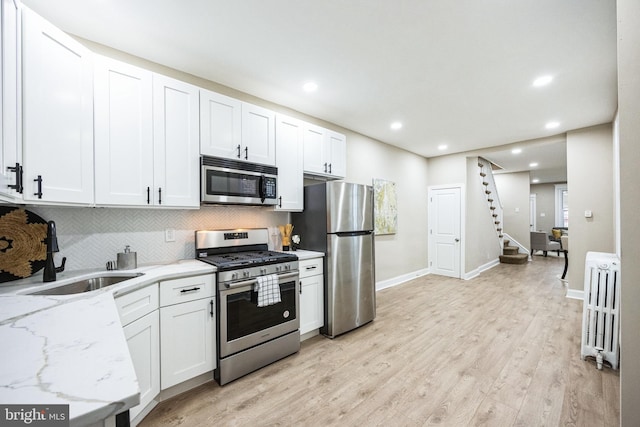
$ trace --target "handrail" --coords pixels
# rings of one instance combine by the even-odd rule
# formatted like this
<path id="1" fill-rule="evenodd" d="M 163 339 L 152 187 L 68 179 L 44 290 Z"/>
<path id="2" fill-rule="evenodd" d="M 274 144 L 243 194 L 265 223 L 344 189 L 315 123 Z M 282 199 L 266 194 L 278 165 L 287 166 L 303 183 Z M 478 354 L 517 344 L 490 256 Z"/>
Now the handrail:
<path id="1" fill-rule="evenodd" d="M 530 253 L 529 249 L 517 241 L 511 236 L 507 233 L 503 233 L 504 238 L 508 240 L 509 240 L 510 245 L 513 244 L 513 245 L 518 247 L 520 251 L 528 255 L 530 255 Z"/>
<path id="2" fill-rule="evenodd" d="M 491 165 L 491 162 L 481 157 L 478 157 L 478 165 L 481 169 L 480 180 L 482 186 L 492 215 L 495 214 L 494 220 L 495 228 L 499 238 L 499 242 L 501 249 L 503 246 L 504 225 L 503 222 L 503 207 L 500 200 L 495 182 Z"/>

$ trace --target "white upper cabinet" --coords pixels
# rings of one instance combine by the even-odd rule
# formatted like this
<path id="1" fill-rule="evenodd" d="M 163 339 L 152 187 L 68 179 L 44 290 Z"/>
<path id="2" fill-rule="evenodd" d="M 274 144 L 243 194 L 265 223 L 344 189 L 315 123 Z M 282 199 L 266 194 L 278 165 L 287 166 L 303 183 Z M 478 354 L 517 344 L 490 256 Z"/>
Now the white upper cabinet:
<path id="1" fill-rule="evenodd" d="M 309 124 L 305 124 L 303 137 L 304 151 L 304 172 L 311 174 L 324 175 L 328 172 L 326 168 L 328 163 L 329 150 L 327 148 L 325 142 L 325 133 L 326 129 Z"/>
<path id="2" fill-rule="evenodd" d="M 344 178 L 346 175 L 346 137 L 342 134 L 328 130 L 326 133 L 330 152 L 328 168 L 329 172 L 329 175 L 339 178 Z"/>
<path id="3" fill-rule="evenodd" d="M 278 114 L 276 117 L 276 162 L 278 170 L 278 179 L 277 183 L 278 203 L 274 210 L 291 211 L 302 211 L 304 206 L 303 148 L 303 122 L 283 115 Z"/>
<path id="4" fill-rule="evenodd" d="M 242 104 L 242 136 L 243 146 L 241 152 L 241 158 L 251 162 L 270 165 L 276 165 L 275 150 L 275 113 L 270 110 L 246 103 Z"/>
<path id="5" fill-rule="evenodd" d="M 114 205 L 142 205 L 151 204 L 151 191 L 153 187 L 153 137 L 152 114 L 152 72 L 104 57 L 96 56 L 94 63 L 95 141 L 95 204 Z"/>
<path id="6" fill-rule="evenodd" d="M 242 102 L 238 100 L 213 92 L 200 89 L 200 154 L 219 157 L 238 159 L 241 151 L 241 116 Z"/>
<path id="7" fill-rule="evenodd" d="M 207 90 L 200 89 L 200 154 L 270 165 L 276 165 L 275 146 L 275 113 L 269 110 Z"/>
<path id="8" fill-rule="evenodd" d="M 303 140 L 304 140 L 304 172 L 311 175 L 332 178 L 344 178 L 346 174 L 346 140 L 345 136 L 336 132 L 317 126 L 310 124 L 305 124 Z"/>
<path id="9" fill-rule="evenodd" d="M 124 63 L 100 56 L 95 63 L 95 159 L 96 187 L 95 202 L 99 205 L 199 207 L 198 104 L 198 91 L 194 86 Z"/>
<path id="10" fill-rule="evenodd" d="M 22 152 L 20 118 L 21 105 L 19 48 L 20 44 L 20 14 L 16 3 L 12 0 L 2 0 L 0 7 L 1 37 L 0 54 L 0 197 L 6 201 L 14 202 L 22 199 L 21 181 L 22 175 Z"/>
<path id="11" fill-rule="evenodd" d="M 92 63 L 91 52 L 75 40 L 28 9 L 23 7 L 23 146 L 24 168 L 24 200 L 37 203 L 92 204 L 94 200 L 93 186 L 93 104 Z"/>
<path id="12" fill-rule="evenodd" d="M 190 207 L 200 207 L 199 164 L 199 93 L 197 87 L 165 76 L 154 74 L 153 79 L 153 129 L 154 187 L 153 199 L 156 205 Z"/>

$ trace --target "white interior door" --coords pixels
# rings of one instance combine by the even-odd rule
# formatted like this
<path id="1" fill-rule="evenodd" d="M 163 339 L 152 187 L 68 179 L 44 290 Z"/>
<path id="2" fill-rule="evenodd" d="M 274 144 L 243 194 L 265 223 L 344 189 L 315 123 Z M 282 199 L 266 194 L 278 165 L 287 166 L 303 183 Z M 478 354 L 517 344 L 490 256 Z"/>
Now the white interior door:
<path id="1" fill-rule="evenodd" d="M 451 277 L 461 278 L 461 188 L 457 187 L 432 189 L 429 192 L 429 256 L 430 260 L 429 264 L 431 273 Z"/>

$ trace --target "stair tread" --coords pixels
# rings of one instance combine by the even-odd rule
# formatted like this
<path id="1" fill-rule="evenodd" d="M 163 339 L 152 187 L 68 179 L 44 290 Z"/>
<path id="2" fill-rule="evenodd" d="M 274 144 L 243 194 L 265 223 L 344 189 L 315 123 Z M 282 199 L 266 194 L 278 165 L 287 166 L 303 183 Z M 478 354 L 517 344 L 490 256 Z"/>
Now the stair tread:
<path id="1" fill-rule="evenodd" d="M 528 260 L 528 255 L 526 254 L 517 254 L 513 255 L 500 255 L 499 258 L 501 263 L 514 264 L 524 264 L 529 261 Z"/>

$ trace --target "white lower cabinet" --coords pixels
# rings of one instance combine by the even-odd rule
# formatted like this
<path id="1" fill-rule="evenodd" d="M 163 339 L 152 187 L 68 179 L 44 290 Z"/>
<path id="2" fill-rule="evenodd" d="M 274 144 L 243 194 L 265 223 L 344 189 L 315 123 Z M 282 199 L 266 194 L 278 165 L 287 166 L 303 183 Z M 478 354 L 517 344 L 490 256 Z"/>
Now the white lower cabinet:
<path id="1" fill-rule="evenodd" d="M 159 312 L 156 310 L 124 327 L 124 332 L 138 381 L 140 392 L 140 404 L 130 409 L 130 419 L 135 418 L 157 396 L 160 391 L 160 364 L 159 341 Z"/>
<path id="2" fill-rule="evenodd" d="M 300 334 L 302 335 L 322 327 L 324 324 L 324 286 L 323 263 L 323 257 L 299 261 L 300 287 Z"/>
<path id="3" fill-rule="evenodd" d="M 129 349 L 140 390 L 140 403 L 129 410 L 130 419 L 133 419 L 144 410 L 160 392 L 160 337 L 158 284 L 154 284 L 144 288 L 116 298 L 116 303 Z"/>
<path id="4" fill-rule="evenodd" d="M 161 361 L 161 389 L 163 390 L 215 369 L 215 313 L 214 286 L 215 280 L 213 274 L 194 277 L 164 281 L 160 282 L 160 319 L 161 341 L 160 347 Z"/>

